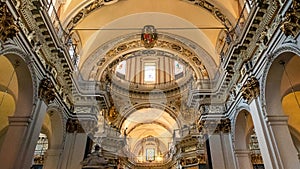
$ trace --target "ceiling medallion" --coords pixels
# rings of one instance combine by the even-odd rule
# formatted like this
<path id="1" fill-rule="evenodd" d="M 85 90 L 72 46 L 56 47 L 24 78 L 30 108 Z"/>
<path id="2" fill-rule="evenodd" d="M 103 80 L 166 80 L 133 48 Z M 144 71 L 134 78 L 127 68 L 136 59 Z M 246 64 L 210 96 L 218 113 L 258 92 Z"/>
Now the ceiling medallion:
<path id="1" fill-rule="evenodd" d="M 158 37 L 155 27 L 152 25 L 148 25 L 144 26 L 144 27 L 142 31 L 141 38 L 142 44 L 143 44 L 145 48 L 153 48 L 158 38 Z"/>

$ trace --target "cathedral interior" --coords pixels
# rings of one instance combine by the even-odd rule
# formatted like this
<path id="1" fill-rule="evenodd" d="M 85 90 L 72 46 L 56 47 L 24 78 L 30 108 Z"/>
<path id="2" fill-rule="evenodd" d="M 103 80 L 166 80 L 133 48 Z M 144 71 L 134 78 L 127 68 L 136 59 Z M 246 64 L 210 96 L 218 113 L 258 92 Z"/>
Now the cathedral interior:
<path id="1" fill-rule="evenodd" d="M 299 0 L 48 0 L 1 0 L 0 5 L 0 169 L 295 169 L 300 168 L 300 103 L 300 63 L 300 5 Z"/>

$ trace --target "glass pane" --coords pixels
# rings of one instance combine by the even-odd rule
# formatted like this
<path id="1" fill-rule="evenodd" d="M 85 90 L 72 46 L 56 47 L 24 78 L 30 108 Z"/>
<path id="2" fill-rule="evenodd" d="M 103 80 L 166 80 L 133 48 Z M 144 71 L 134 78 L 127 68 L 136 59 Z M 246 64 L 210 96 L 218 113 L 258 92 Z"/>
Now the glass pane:
<path id="1" fill-rule="evenodd" d="M 153 161 L 155 156 L 154 157 L 155 154 L 155 152 L 154 148 L 150 148 L 146 149 L 146 160 L 149 161 Z"/>
<path id="2" fill-rule="evenodd" d="M 179 62 L 175 61 L 174 63 L 175 69 L 174 73 L 175 71 L 175 75 L 179 74 L 183 72 L 183 67 Z"/>
<path id="3" fill-rule="evenodd" d="M 155 82 L 156 80 L 156 67 L 155 63 L 145 63 L 144 72 L 144 81 L 147 82 Z"/>
<path id="4" fill-rule="evenodd" d="M 116 68 L 116 76 L 120 78 L 125 79 L 126 69 L 126 61 L 123 61 L 119 63 Z"/>
<path id="5" fill-rule="evenodd" d="M 41 165 L 39 164 L 43 164 L 45 157 L 45 152 L 47 151 L 48 147 L 48 140 L 46 135 L 41 133 L 40 133 L 39 137 L 35 150 L 34 154 L 34 158 L 33 160 L 36 167 L 37 165 L 35 164 Z"/>

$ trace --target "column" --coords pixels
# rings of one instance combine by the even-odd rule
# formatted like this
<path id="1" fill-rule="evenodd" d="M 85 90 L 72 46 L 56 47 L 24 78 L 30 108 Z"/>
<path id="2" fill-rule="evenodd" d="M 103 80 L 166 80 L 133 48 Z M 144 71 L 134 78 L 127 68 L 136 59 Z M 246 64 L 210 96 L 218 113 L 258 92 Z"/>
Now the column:
<path id="1" fill-rule="evenodd" d="M 259 94 L 260 94 L 259 81 L 254 77 L 250 77 L 242 88 L 242 95 L 244 99 L 248 102 L 250 109 L 259 144 L 265 167 L 266 168 L 295 169 L 300 168 L 299 163 L 297 156 L 297 152 L 293 143 L 288 126 L 288 120 L 287 116 L 283 115 L 283 112 L 272 112 L 272 115 L 266 115 L 262 109 L 262 104 L 260 103 Z"/>
<path id="2" fill-rule="evenodd" d="M 17 115 L 9 117 L 9 124 L 7 134 L 3 143 L 0 154 L 0 163 L 2 169 L 19 169 L 30 168 L 32 164 L 32 161 L 36 144 L 39 136 L 42 125 L 46 111 L 47 106 L 42 100 L 38 100 L 32 116 L 19 116 Z M 14 114 L 18 114 L 17 112 Z"/>
<path id="3" fill-rule="evenodd" d="M 48 149 L 46 153 L 46 160 L 44 164 L 43 169 L 59 169 L 59 164 L 61 156 L 63 149 Z"/>
<path id="4" fill-rule="evenodd" d="M 223 152 L 222 146 L 221 139 L 219 134 L 212 134 L 209 138 L 210 149 L 211 153 L 212 167 L 214 169 L 226 169 L 225 164 L 225 158 Z"/>
<path id="5" fill-rule="evenodd" d="M 253 168 L 250 157 L 250 151 L 248 150 L 235 150 L 235 154 L 237 163 L 237 169 L 251 169 Z"/>
<path id="6" fill-rule="evenodd" d="M 9 124 L 6 136 L 1 149 L 0 154 L 0 160 L 1 168 L 4 169 L 16 169 L 17 164 L 19 163 L 18 159 L 22 153 L 21 152 L 24 141 L 23 141 L 26 136 L 27 129 L 31 119 L 30 117 L 22 116 L 24 117 L 21 116 L 17 117 L 9 117 Z"/>
<path id="7" fill-rule="evenodd" d="M 232 169 L 236 168 L 233 159 L 234 158 L 233 151 L 230 134 L 229 134 L 231 130 L 231 124 L 229 119 L 222 119 L 215 125 L 215 129 L 209 139 L 211 153 L 212 165 L 214 169 Z"/>
<path id="8" fill-rule="evenodd" d="M 82 168 L 80 163 L 83 161 L 86 146 L 87 136 L 87 135 L 77 119 L 73 120 L 69 119 L 67 123 L 67 132 L 64 148 L 61 161 L 63 162 L 59 168 L 62 169 L 80 169 Z"/>
<path id="9" fill-rule="evenodd" d="M 288 117 L 284 115 L 278 116 L 280 115 L 268 116 L 268 115 L 264 118 L 260 116 L 262 116 L 262 112 L 259 99 L 255 99 L 250 105 L 251 112 L 253 112 L 252 117 L 253 115 L 253 120 L 256 131 L 259 144 L 265 167 L 268 168 L 279 168 L 286 169 L 295 168 L 300 168 L 296 150 L 292 140 L 288 126 Z"/>
<path id="10" fill-rule="evenodd" d="M 216 120 L 207 120 L 200 122 L 200 131 L 202 131 L 202 129 L 201 125 L 203 126 L 204 132 L 209 134 L 209 148 L 210 152 L 207 152 L 208 156 L 210 154 L 212 166 L 213 169 L 232 169 L 236 168 L 236 166 L 234 162 L 234 157 L 231 139 L 230 133 L 231 129 L 231 123 L 229 119 L 221 119 L 220 121 Z"/>

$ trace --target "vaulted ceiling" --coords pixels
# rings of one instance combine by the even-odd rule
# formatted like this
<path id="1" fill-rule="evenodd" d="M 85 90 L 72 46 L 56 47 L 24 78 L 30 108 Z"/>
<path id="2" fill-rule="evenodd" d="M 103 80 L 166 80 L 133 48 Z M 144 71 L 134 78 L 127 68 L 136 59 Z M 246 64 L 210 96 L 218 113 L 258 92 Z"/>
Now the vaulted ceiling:
<path id="1" fill-rule="evenodd" d="M 239 17 L 240 6 L 237 0 L 230 0 L 226 1 L 218 0 L 204 2 L 204 1 L 163 0 L 121 0 L 117 2 L 116 0 L 110 2 L 105 5 L 98 7 L 93 7 L 92 1 L 83 1 L 77 0 L 73 1 L 67 1 L 60 10 L 60 17 L 64 26 L 72 29 L 78 36 L 81 48 L 80 53 L 80 66 L 83 65 L 84 61 L 98 48 L 113 39 L 117 39 L 123 36 L 134 33 L 140 33 L 144 25 L 154 25 L 160 34 L 165 32 L 183 37 L 194 42 L 204 49 L 215 62 L 217 66 L 220 61 L 215 49 L 221 31 L 226 29 L 226 25 L 230 30 L 234 25 Z M 224 16 L 225 20 L 221 20 Z M 201 2 L 205 3 L 202 6 Z"/>
<path id="2" fill-rule="evenodd" d="M 142 29 L 146 25 L 154 25 L 161 40 L 167 43 L 172 43 L 188 50 L 199 59 L 201 64 L 208 70 L 209 76 L 213 78 L 217 72 L 220 65 L 220 56 L 217 49 L 219 41 L 224 41 L 224 32 L 232 29 L 237 21 L 240 14 L 242 4 L 237 0 L 213 0 L 209 1 L 197 0 L 111 0 L 102 1 L 78 0 L 67 1 L 59 10 L 60 19 L 64 27 L 73 34 L 74 43 L 77 43 L 77 51 L 80 56 L 79 65 L 79 69 L 84 79 L 89 79 L 89 76 L 94 68 L 99 72 L 103 72 L 106 67 L 114 60 L 127 52 L 131 52 L 145 50 L 142 46 L 138 46 L 122 51 L 112 51 L 116 53 L 111 56 L 110 50 L 124 44 L 133 42 L 139 39 Z M 148 136 L 153 136 L 160 139 L 165 146 L 171 141 L 173 130 L 180 128 L 182 124 L 172 117 L 169 112 L 162 109 L 147 107 L 149 108 L 140 109 L 127 114 L 125 118 L 119 126 L 125 135 L 125 130 L 131 140 L 129 145 L 133 149 L 140 140 Z M 173 51 L 168 48 L 161 46 L 154 46 L 154 49 L 172 53 L 185 61 L 190 62 L 182 53 Z M 196 66 L 199 62 L 188 64 Z M 105 63 L 100 65 L 101 60 Z"/>

